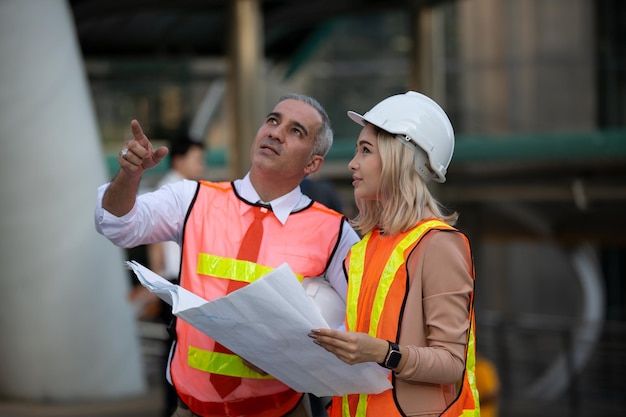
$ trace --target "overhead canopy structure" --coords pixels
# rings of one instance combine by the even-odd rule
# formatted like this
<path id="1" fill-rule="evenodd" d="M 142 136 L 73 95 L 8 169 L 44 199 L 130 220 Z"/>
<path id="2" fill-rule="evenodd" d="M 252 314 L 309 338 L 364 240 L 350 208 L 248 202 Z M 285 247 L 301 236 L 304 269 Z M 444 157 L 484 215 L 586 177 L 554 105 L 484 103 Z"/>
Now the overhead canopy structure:
<path id="1" fill-rule="evenodd" d="M 310 35 L 327 20 L 343 14 L 354 14 L 401 7 L 420 7 L 437 1 L 389 1 L 385 2 L 342 0 L 337 1 L 323 0 L 311 2 L 268 0 L 184 0 L 173 2 L 161 0 L 137 1 L 69 0 L 74 17 L 84 58 L 121 59 L 127 57 L 189 58 L 200 57 L 228 57 L 228 84 L 226 99 L 233 141 L 230 145 L 229 162 L 230 175 L 240 176 L 247 170 L 247 149 L 256 129 L 253 121 L 262 119 L 259 114 L 262 94 L 258 81 L 262 63 L 290 60 Z"/>
<path id="2" fill-rule="evenodd" d="M 229 19 L 229 7 L 238 1 L 228 0 L 180 0 L 176 1 L 158 0 L 129 1 L 121 0 L 70 0 L 83 53 L 88 57 L 161 56 L 224 56 L 228 54 L 226 38 L 233 21 Z M 264 43 L 263 48 L 264 56 L 271 60 L 282 60 L 291 58 L 316 28 L 328 20 L 340 16 L 403 8 L 416 8 L 444 2 L 440 0 L 421 1 L 417 0 L 319 0 L 306 2 L 289 0 L 257 0 L 263 19 Z"/>
<path id="3" fill-rule="evenodd" d="M 534 236 L 549 233 L 565 239 L 591 239 L 626 242 L 626 218 L 620 214 L 626 206 L 626 130 L 614 130 L 606 132 L 594 132 L 518 135 L 495 137 L 465 137 L 459 134 L 448 183 L 440 191 L 446 202 L 465 213 L 480 213 L 489 219 L 478 222 L 486 233 L 499 236 L 527 234 Z M 239 24 L 232 5 L 245 3 L 254 5 L 259 14 L 260 35 L 256 36 L 254 30 L 241 34 L 240 44 L 258 41 L 258 54 L 270 62 L 287 62 L 293 68 L 298 66 L 308 43 L 324 24 L 337 17 L 387 10 L 401 9 L 414 11 L 447 1 L 391 0 L 383 2 L 375 0 L 320 0 L 307 2 L 283 0 L 183 0 L 174 2 L 162 0 L 127 1 L 123 0 L 70 0 L 82 51 L 85 58 L 117 60 L 126 58 L 229 57 L 231 64 L 237 62 L 236 48 L 229 41 L 232 27 Z M 327 159 L 328 174 L 341 183 L 347 176 L 346 163 L 353 153 L 352 141 L 338 139 Z M 246 114 L 254 110 L 235 106 L 230 108 L 239 118 L 235 125 L 248 130 L 236 136 L 248 137 L 253 126 L 245 126 Z M 248 80 L 240 67 L 233 84 L 241 86 Z M 236 143 L 232 149 L 245 150 L 239 159 L 246 158 L 247 143 Z M 510 204 L 525 208 L 523 213 L 510 211 Z M 219 157 L 211 165 L 225 164 L 223 155 L 212 155 Z M 230 96 L 235 103 L 236 91 Z"/>

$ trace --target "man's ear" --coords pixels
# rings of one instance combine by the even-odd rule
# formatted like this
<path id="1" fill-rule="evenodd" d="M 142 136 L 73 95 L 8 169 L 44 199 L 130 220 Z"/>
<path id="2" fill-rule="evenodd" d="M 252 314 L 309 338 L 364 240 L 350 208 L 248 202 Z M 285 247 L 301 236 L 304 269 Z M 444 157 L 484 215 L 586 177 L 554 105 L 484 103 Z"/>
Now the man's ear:
<path id="1" fill-rule="evenodd" d="M 313 155 L 311 158 L 310 162 L 308 164 L 305 168 L 305 174 L 308 175 L 313 174 L 319 170 L 323 164 L 324 159 L 322 156 L 318 155 Z"/>

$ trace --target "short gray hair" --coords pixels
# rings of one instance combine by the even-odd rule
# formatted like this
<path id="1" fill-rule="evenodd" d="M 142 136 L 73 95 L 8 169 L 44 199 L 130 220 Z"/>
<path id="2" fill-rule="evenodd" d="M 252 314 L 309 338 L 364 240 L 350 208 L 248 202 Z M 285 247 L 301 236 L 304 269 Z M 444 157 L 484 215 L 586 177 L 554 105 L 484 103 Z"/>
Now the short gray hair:
<path id="1" fill-rule="evenodd" d="M 282 96 L 278 101 L 279 103 L 285 100 L 291 99 L 303 102 L 311 106 L 316 109 L 322 118 L 322 124 L 316 133 L 312 150 L 312 155 L 319 155 L 325 158 L 333 143 L 333 133 L 330 120 L 325 110 L 317 100 L 307 95 L 293 93 Z"/>

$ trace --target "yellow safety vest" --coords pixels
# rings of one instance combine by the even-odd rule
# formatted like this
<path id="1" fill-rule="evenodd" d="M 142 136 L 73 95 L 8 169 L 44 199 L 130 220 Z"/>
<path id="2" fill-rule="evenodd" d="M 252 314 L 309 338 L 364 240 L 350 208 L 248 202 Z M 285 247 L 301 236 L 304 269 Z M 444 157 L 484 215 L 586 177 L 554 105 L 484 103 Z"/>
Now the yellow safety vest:
<path id="1" fill-rule="evenodd" d="M 346 326 L 348 330 L 363 331 L 374 337 L 395 341 L 401 320 L 401 306 L 407 290 L 405 270 L 404 266 L 409 253 L 429 230 L 457 230 L 442 221 L 431 219 L 422 222 L 411 230 L 399 236 L 389 259 L 370 260 L 382 262 L 373 270 L 382 270 L 383 274 L 380 278 L 377 288 L 364 288 L 361 284 L 366 268 L 373 266 L 365 264 L 365 259 L 371 232 L 365 235 L 361 241 L 353 246 L 349 258 L 349 285 L 347 299 Z M 401 417 L 405 415 L 393 397 L 395 388 L 379 394 L 352 394 L 334 398 L 330 413 L 330 417 Z M 466 366 L 457 397 L 441 415 L 446 416 L 480 416 L 474 371 L 475 354 L 473 296 L 472 292 L 468 310 L 470 323 L 466 351 Z"/>

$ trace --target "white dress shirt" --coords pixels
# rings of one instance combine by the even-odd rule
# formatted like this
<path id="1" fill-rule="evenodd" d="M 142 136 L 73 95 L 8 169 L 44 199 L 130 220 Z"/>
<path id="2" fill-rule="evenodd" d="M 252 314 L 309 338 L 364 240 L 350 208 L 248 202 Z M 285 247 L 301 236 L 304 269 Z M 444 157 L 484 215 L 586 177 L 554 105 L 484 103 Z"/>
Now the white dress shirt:
<path id="1" fill-rule="evenodd" d="M 184 180 L 178 182 L 167 184 L 157 190 L 137 196 L 135 204 L 130 212 L 120 217 L 115 216 L 102 207 L 102 198 L 109 184 L 99 186 L 95 213 L 95 229 L 116 245 L 125 248 L 166 241 L 181 242 L 185 218 L 196 192 L 198 181 Z M 347 278 L 344 272 L 343 262 L 350 248 L 359 240 L 359 236 L 348 223 L 344 220 L 339 244 L 325 273 L 326 278 L 345 301 L 347 286 Z M 270 205 L 277 219 L 284 225 L 290 213 L 304 208 L 311 203 L 311 199 L 302 193 L 299 186 L 290 192 L 276 199 L 266 203 Z M 243 178 L 233 182 L 238 195 L 250 203 L 259 202 L 261 198 L 253 187 L 248 174 Z"/>
<path id="2" fill-rule="evenodd" d="M 179 243 L 172 241 L 161 242 L 162 248 L 163 260 L 162 271 L 155 271 L 168 280 L 174 280 L 178 278 L 181 258 L 181 249 Z M 164 185 L 177 182 L 185 178 L 185 177 L 175 170 L 171 168 L 159 181 L 155 189 L 161 188 Z"/>

